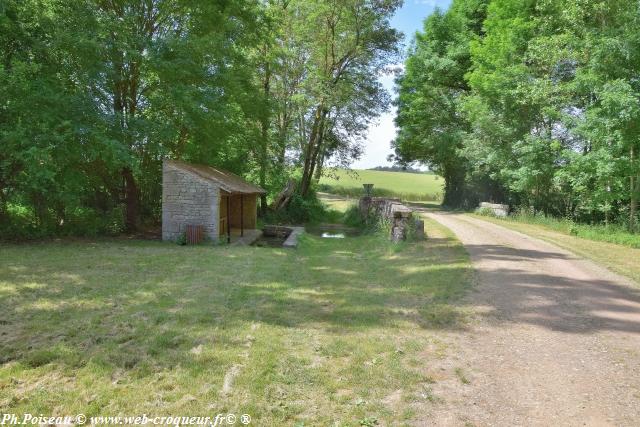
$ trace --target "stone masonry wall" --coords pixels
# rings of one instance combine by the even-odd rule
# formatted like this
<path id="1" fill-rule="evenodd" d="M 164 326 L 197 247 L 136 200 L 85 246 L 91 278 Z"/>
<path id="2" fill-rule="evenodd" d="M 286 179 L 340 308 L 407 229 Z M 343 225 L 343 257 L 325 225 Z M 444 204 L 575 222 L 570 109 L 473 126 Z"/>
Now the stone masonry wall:
<path id="1" fill-rule="evenodd" d="M 162 222 L 162 239 L 175 241 L 186 229 L 186 225 L 203 225 L 207 236 L 217 242 L 219 235 L 218 225 L 219 195 L 219 189 L 215 184 L 165 162 L 163 166 Z"/>
<path id="2" fill-rule="evenodd" d="M 496 204 L 484 202 L 480 203 L 480 208 L 484 208 L 492 210 L 496 216 L 500 217 L 504 217 L 508 216 L 509 210 L 509 205 L 503 204 Z"/>
<path id="3" fill-rule="evenodd" d="M 360 199 L 359 208 L 361 215 L 381 217 L 389 221 L 391 226 L 390 235 L 390 239 L 395 242 L 406 240 L 408 228 L 412 225 L 415 227 L 416 239 L 424 238 L 424 221 L 414 218 L 411 210 L 397 199 L 391 199 L 365 196 Z"/>

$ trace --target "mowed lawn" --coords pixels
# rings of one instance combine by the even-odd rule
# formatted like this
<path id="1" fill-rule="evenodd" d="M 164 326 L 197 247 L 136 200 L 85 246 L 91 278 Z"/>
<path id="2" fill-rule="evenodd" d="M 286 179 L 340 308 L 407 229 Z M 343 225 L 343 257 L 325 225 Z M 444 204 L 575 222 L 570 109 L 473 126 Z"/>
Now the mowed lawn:
<path id="1" fill-rule="evenodd" d="M 367 170 L 356 170 L 352 171 L 342 170 L 332 171 L 333 176 L 322 177 L 320 181 L 321 186 L 328 186 L 327 190 L 332 193 L 350 196 L 360 196 L 363 191 L 363 183 L 374 183 L 374 190 L 377 195 L 398 197 L 406 200 L 441 201 L 444 180 L 435 174 L 419 174 L 413 173 Z"/>
<path id="2" fill-rule="evenodd" d="M 469 260 L 462 246 L 437 224 L 428 220 L 429 241 L 394 246 L 372 235 L 337 240 L 306 236 L 297 250 L 244 247 L 185 247 L 149 241 L 119 241 L 48 243 L 0 246 L 0 407 L 4 412 L 55 415 L 209 415 L 227 412 L 252 415 L 252 425 L 401 425 L 410 421 L 435 400 L 430 386 L 443 372 L 433 373 L 430 363 L 448 351 L 440 338 L 443 330 L 465 328 L 466 312 L 455 303 L 470 285 Z"/>

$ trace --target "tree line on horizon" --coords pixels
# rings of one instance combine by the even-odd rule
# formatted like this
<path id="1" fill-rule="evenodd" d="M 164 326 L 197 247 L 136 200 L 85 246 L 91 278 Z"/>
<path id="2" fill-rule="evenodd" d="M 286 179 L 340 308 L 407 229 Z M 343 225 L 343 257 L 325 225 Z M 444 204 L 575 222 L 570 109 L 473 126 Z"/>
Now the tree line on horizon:
<path id="1" fill-rule="evenodd" d="M 396 164 L 391 166 L 378 166 L 366 169 L 368 170 L 377 171 L 397 172 L 419 174 L 432 174 L 432 171 L 424 171 L 418 168 L 413 167 L 409 165 Z"/>
<path id="2" fill-rule="evenodd" d="M 135 231 L 143 222 L 158 221 L 161 207 L 161 167 L 163 158 L 178 159 L 220 167 L 241 175 L 267 189 L 273 196 L 291 179 L 296 179 L 300 198 L 308 197 L 327 164 L 343 166 L 360 155 L 365 130 L 389 105 L 390 97 L 377 78 L 399 59 L 401 35 L 388 22 L 402 2 L 396 0 L 5 0 L 0 3 L 0 227 L 4 236 Z"/>
<path id="3" fill-rule="evenodd" d="M 397 163 L 423 162 L 445 179 L 444 205 L 471 208 L 481 201 L 503 202 L 526 211 L 591 223 L 620 224 L 632 231 L 638 231 L 638 204 L 640 190 L 640 2 L 628 0 L 454 0 L 448 11 L 438 11 L 425 20 L 423 30 L 417 34 L 405 64 L 405 72 L 397 79 L 398 137 L 393 141 Z"/>

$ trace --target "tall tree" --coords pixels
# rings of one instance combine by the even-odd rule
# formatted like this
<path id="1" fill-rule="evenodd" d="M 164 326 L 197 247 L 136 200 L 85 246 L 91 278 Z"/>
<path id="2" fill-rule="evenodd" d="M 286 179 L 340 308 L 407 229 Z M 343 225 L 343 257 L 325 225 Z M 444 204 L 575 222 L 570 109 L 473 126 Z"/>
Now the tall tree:
<path id="1" fill-rule="evenodd" d="M 217 138 L 219 147 L 224 140 L 224 126 L 216 116 L 226 111 L 234 115 L 230 108 L 221 108 L 219 102 L 223 101 L 232 106 L 250 102 L 243 93 L 251 85 L 249 76 L 236 66 L 243 59 L 229 41 L 243 43 L 251 39 L 251 19 L 255 18 L 252 2 L 185 2 L 177 0 L 97 0 L 97 14 L 103 40 L 104 78 L 95 88 L 96 97 L 101 100 L 102 108 L 109 113 L 113 138 L 119 141 L 127 154 L 123 159 L 121 170 L 127 229 L 136 229 L 140 196 L 136 175 L 151 162 L 156 169 L 162 145 L 184 150 L 185 155 L 201 160 L 206 158 L 206 145 L 214 143 L 203 138 Z M 205 148 L 196 152 L 180 146 L 189 143 Z M 168 122 L 161 120 L 168 115 L 172 119 Z M 222 130 L 216 136 L 213 130 Z M 236 72 L 238 77 L 230 77 Z"/>
<path id="2" fill-rule="evenodd" d="M 324 137 L 331 131 L 334 136 L 339 134 L 338 130 L 356 126 L 358 122 L 368 122 L 387 108 L 384 90 L 376 80 L 378 76 L 389 64 L 393 63 L 398 51 L 399 33 L 390 26 L 389 20 L 400 4 L 401 0 L 378 0 L 374 1 L 352 0 L 300 0 L 295 2 L 291 11 L 299 17 L 295 30 L 307 50 L 305 67 L 307 75 L 304 82 L 304 93 L 309 100 L 310 108 L 300 117 L 303 122 L 305 139 L 302 144 L 302 175 L 300 192 L 303 196 L 308 193 L 320 158 L 323 154 Z M 349 104 L 346 110 L 339 110 Z"/>
<path id="3" fill-rule="evenodd" d="M 141 215 L 157 217 L 160 200 L 160 165 L 163 157 L 170 156 L 226 166 L 238 172 L 247 171 L 246 159 L 257 136 L 247 123 L 257 121 L 262 105 L 255 102 L 258 92 L 247 52 L 260 39 L 261 5 L 258 1 L 224 0 L 90 0 L 75 2 L 59 0 L 9 0 L 0 4 L 0 33 L 3 62 L 0 68 L 0 137 L 2 141 L 0 180 L 0 211 L 4 211 L 9 201 L 32 207 L 38 218 L 53 217 L 61 224 L 66 211 L 82 208 L 97 209 L 100 215 L 122 203 L 125 208 L 125 222 L 129 230 L 134 230 Z"/>
<path id="4" fill-rule="evenodd" d="M 396 124 L 399 130 L 398 135 L 394 142 L 396 161 L 405 162 L 420 161 L 445 178 L 444 205 L 457 207 L 466 204 L 467 161 L 462 152 L 464 139 L 471 126 L 462 109 L 462 101 L 471 91 L 464 76 L 471 71 L 470 44 L 483 36 L 483 24 L 488 1 L 484 0 L 455 1 L 447 12 L 437 11 L 425 20 L 423 32 L 416 34 L 414 44 L 405 63 L 405 71 L 397 80 L 398 91 Z"/>

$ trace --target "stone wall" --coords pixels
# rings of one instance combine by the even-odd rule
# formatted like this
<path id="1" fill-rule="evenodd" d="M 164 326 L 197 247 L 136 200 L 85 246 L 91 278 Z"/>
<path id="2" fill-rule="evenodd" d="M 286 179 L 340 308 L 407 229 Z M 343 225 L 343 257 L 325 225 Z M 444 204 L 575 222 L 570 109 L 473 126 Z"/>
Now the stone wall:
<path id="1" fill-rule="evenodd" d="M 219 189 L 215 184 L 165 162 L 163 166 L 162 222 L 162 240 L 176 240 L 185 230 L 187 225 L 203 225 L 207 236 L 217 242 L 219 235 L 218 225 L 219 195 Z"/>
<path id="2" fill-rule="evenodd" d="M 500 217 L 504 217 L 508 216 L 509 209 L 509 205 L 501 204 L 496 204 L 484 202 L 480 203 L 480 208 L 489 209 L 493 211 L 496 216 Z"/>
<path id="3" fill-rule="evenodd" d="M 390 222 L 390 239 L 395 242 L 406 240 L 409 228 L 413 227 L 415 232 L 415 237 L 419 239 L 424 237 L 424 222 L 420 219 L 414 217 L 411 209 L 406 206 L 398 199 L 391 199 L 365 196 L 360 199 L 359 206 L 360 213 L 364 217 L 372 217 L 382 218 Z"/>

